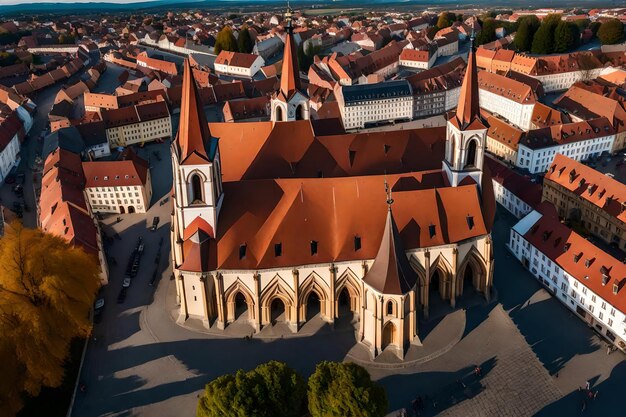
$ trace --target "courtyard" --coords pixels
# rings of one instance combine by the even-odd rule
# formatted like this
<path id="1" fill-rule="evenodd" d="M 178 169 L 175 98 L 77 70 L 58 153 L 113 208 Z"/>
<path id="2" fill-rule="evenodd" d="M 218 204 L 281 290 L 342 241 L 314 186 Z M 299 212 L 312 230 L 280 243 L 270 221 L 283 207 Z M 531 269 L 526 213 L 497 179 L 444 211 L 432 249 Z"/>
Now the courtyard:
<path id="1" fill-rule="evenodd" d="M 516 220 L 499 208 L 493 232 L 496 254 L 494 294 L 490 302 L 475 298 L 460 306 L 448 316 L 431 315 L 429 321 L 420 323 L 420 336 L 425 346 L 413 348 L 403 363 L 384 357 L 371 362 L 360 350 L 349 322 L 332 327 L 315 316 L 293 335 L 280 324 L 265 329 L 251 339 L 243 338 L 250 331 L 246 324 L 236 323 L 223 333 L 203 328 L 199 323 L 187 322 L 184 327 L 176 324 L 177 303 L 170 261 L 169 221 L 171 207 L 166 200 L 172 183 L 168 144 L 149 144 L 139 151 L 145 158 L 157 151 L 164 157 L 159 160 L 151 158 L 154 197 L 148 214 L 126 214 L 117 222 L 115 215 L 103 219 L 103 232 L 110 236 L 120 234 L 107 247 L 107 255 L 115 259 L 115 265 L 111 265 L 110 283 L 103 291 L 106 304 L 102 321 L 95 325 L 80 378 L 87 386 L 86 393 L 78 392 L 72 412 L 75 417 L 106 416 L 194 416 L 197 398 L 206 383 L 223 374 L 251 368 L 272 359 L 284 361 L 304 375 L 311 374 L 321 360 L 354 361 L 367 367 L 373 377 L 386 387 L 392 417 L 402 408 L 410 409 L 411 401 L 418 395 L 428 398 L 422 415 L 476 416 L 569 416 L 580 412 L 581 399 L 578 389 L 588 381 L 600 395 L 587 406 L 587 415 L 604 415 L 620 407 L 619 394 L 626 376 L 626 363 L 621 353 L 606 354 L 606 345 L 589 328 L 555 300 L 509 255 L 505 246 L 510 228 Z M 139 236 L 143 236 L 146 246 L 139 274 L 134 280 L 123 303 L 116 302 L 128 257 Z M 161 217 L 157 231 L 149 231 L 154 216 Z M 482 370 L 481 378 L 472 374 L 478 364 Z M 161 255 L 157 256 L 162 238 Z"/>

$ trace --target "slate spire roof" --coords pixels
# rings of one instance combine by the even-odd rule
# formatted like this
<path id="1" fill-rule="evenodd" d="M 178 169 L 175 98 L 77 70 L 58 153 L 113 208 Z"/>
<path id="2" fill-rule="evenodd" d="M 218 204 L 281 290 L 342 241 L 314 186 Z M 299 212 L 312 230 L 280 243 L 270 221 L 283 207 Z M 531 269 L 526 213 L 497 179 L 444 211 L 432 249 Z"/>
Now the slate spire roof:
<path id="1" fill-rule="evenodd" d="M 177 143 L 179 148 L 181 164 L 200 164 L 208 162 L 211 160 L 210 150 L 206 146 L 210 143 L 211 134 L 203 109 L 202 103 L 188 59 L 184 60 L 184 68 L 179 128 L 177 136 Z"/>

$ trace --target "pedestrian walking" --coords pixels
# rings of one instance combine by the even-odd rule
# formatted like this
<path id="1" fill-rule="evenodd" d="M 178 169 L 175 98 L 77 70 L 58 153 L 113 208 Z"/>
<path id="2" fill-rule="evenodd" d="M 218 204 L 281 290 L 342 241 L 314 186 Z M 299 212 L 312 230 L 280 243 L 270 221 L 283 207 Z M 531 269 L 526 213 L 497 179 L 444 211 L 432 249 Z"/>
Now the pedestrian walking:
<path id="1" fill-rule="evenodd" d="M 594 399 L 594 393 L 590 390 L 589 390 L 587 395 L 590 400 Z"/>
<path id="2" fill-rule="evenodd" d="M 589 390 L 590 388 L 590 381 L 586 381 L 586 390 Z"/>
<path id="3" fill-rule="evenodd" d="M 481 377 L 482 375 L 482 371 L 480 366 L 476 366 L 474 370 L 474 374 L 478 377 Z"/>
<path id="4" fill-rule="evenodd" d="M 593 395 L 593 399 L 595 400 L 597 398 L 599 391 L 595 391 L 595 393 Z"/>
<path id="5" fill-rule="evenodd" d="M 586 408 L 587 405 L 585 400 L 583 400 L 581 404 L 581 412 L 583 412 L 587 409 Z"/>
<path id="6" fill-rule="evenodd" d="M 610 345 L 607 345 L 607 355 L 610 355 L 611 351 L 611 349 Z"/>

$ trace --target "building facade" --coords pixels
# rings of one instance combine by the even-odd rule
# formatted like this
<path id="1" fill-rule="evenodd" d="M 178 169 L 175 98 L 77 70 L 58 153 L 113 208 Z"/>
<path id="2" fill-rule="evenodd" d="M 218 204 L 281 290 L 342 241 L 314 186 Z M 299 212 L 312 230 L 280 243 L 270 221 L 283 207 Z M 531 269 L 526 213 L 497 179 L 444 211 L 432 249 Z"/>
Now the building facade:
<path id="1" fill-rule="evenodd" d="M 83 170 L 85 177 L 85 194 L 92 211 L 98 213 L 146 213 L 149 208 L 152 195 L 151 177 L 148 162 L 134 155 L 122 161 L 83 162 Z"/>
<path id="2" fill-rule="evenodd" d="M 614 245 L 626 251 L 626 185 L 619 182 L 571 158 L 557 154 L 544 178 L 542 200 L 551 202 L 556 207 L 559 217 L 580 223 L 586 230 L 607 243 Z"/>
<path id="3" fill-rule="evenodd" d="M 481 107 L 491 113 L 499 115 L 518 127 L 524 130 L 530 129 L 531 119 L 536 101 L 534 94 L 530 87 L 522 83 L 503 76 L 485 71 L 481 71 L 479 75 L 480 99 Z"/>
<path id="4" fill-rule="evenodd" d="M 413 116 L 413 98 L 410 85 L 406 79 L 373 84 L 350 86 L 338 86 L 336 95 L 345 129 L 356 129 L 383 122 L 409 121 Z"/>
<path id="5" fill-rule="evenodd" d="M 106 126 L 106 135 L 111 148 L 120 147 L 124 147 L 135 144 L 141 144 L 156 140 L 162 140 L 170 138 L 172 134 L 172 126 L 169 110 L 165 102 L 157 102 L 110 110 L 102 113 Z"/>
<path id="6" fill-rule="evenodd" d="M 540 210 L 531 212 L 512 228 L 508 245 L 510 251 L 552 295 L 590 327 L 594 329 L 608 341 L 624 351 L 626 347 L 626 308 L 622 291 L 626 272 L 626 266 L 559 222 L 554 207 L 548 203 L 542 203 Z"/>
<path id="7" fill-rule="evenodd" d="M 265 64 L 264 59 L 259 55 L 236 52 L 225 51 L 221 51 L 215 60 L 214 64 L 215 70 L 218 74 L 222 74 L 248 78 L 252 78 Z"/>
<path id="8" fill-rule="evenodd" d="M 547 170 L 557 154 L 562 154 L 578 161 L 610 153 L 616 136 L 613 128 L 606 118 L 601 118 L 596 120 L 553 126 L 528 132 L 519 143 L 516 165 L 521 168 L 525 168 L 531 173 L 542 173 Z"/>

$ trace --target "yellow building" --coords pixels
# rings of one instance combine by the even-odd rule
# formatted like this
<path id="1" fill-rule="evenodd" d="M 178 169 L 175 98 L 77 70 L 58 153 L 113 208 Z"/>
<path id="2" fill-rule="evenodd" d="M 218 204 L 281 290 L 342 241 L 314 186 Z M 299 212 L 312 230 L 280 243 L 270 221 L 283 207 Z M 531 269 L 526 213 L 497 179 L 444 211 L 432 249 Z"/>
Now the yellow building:
<path id="1" fill-rule="evenodd" d="M 157 102 L 137 105 L 118 109 L 114 109 L 101 112 L 106 125 L 106 134 L 111 148 L 119 147 L 123 147 L 135 144 L 142 144 L 151 141 L 170 138 L 172 134 L 172 127 L 170 114 L 166 103 L 161 101 Z"/>

